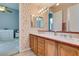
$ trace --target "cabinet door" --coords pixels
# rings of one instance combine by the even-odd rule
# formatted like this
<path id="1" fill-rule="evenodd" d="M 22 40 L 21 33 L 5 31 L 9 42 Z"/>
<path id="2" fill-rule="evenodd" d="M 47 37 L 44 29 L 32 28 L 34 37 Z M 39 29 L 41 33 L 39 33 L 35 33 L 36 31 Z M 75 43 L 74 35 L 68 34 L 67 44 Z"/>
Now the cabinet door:
<path id="1" fill-rule="evenodd" d="M 44 38 L 38 37 L 38 55 L 40 56 L 44 56 L 45 54 L 45 42 Z"/>
<path id="2" fill-rule="evenodd" d="M 34 52 L 34 36 L 32 35 L 30 35 L 30 47 Z"/>
<path id="3" fill-rule="evenodd" d="M 57 54 L 57 46 L 56 42 L 49 40 L 45 40 L 45 55 L 48 56 L 56 56 Z"/>
<path id="4" fill-rule="evenodd" d="M 58 47 L 58 55 L 61 56 L 77 56 L 77 49 L 73 47 L 63 44 L 60 44 L 59 42 Z"/>
<path id="5" fill-rule="evenodd" d="M 37 54 L 37 48 L 38 44 L 37 46 L 38 37 L 36 36 L 34 36 L 34 53 Z"/>
<path id="6" fill-rule="evenodd" d="M 78 53 L 78 57 L 79 55 L 79 48 L 78 51 L 77 50 Z"/>

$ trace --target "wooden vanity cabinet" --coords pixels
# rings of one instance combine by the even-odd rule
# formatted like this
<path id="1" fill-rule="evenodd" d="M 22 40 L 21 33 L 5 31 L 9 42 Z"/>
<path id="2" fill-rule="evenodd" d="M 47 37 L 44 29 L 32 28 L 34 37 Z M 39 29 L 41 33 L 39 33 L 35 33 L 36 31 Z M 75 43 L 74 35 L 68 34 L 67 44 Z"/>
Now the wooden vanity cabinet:
<path id="1" fill-rule="evenodd" d="M 54 41 L 49 40 L 45 40 L 45 55 L 48 56 L 57 56 L 57 43 Z"/>
<path id="2" fill-rule="evenodd" d="M 40 37 L 38 37 L 38 55 L 40 56 L 44 56 L 45 54 L 45 39 Z"/>
<path id="3" fill-rule="evenodd" d="M 79 49 L 78 51 L 78 57 L 79 55 Z"/>
<path id="4" fill-rule="evenodd" d="M 64 44 L 59 43 L 58 46 L 58 55 L 61 56 L 78 56 L 79 54 L 79 50 L 77 48 Z"/>
<path id="5" fill-rule="evenodd" d="M 38 37 L 34 35 L 30 35 L 30 47 L 35 54 L 37 54 L 37 45 Z"/>
<path id="6" fill-rule="evenodd" d="M 56 41 L 51 40 L 47 38 L 45 38 L 38 36 L 34 35 L 30 35 L 30 47 L 35 54 L 39 56 L 79 56 L 79 48 L 71 45 L 69 45 L 65 43 L 63 43 Z"/>
<path id="7" fill-rule="evenodd" d="M 34 36 L 34 53 L 37 54 L 38 54 L 38 48 L 37 50 L 38 46 L 37 43 L 38 45 L 38 37 L 36 36 Z"/>
<path id="8" fill-rule="evenodd" d="M 30 47 L 32 50 L 33 52 L 34 50 L 34 36 L 30 34 L 30 38 L 29 36 L 30 40 Z"/>

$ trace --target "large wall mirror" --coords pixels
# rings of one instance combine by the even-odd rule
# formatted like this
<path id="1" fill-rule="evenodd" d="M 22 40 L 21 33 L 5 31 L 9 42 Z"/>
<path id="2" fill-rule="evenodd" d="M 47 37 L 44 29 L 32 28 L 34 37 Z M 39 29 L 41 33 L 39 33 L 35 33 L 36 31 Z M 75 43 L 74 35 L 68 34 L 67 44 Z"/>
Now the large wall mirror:
<path id="1" fill-rule="evenodd" d="M 37 16 L 35 17 L 33 17 L 31 21 L 31 27 L 38 28 L 43 28 L 44 26 L 44 21 L 43 17 Z"/>
<path id="2" fill-rule="evenodd" d="M 44 22 L 43 17 L 39 17 L 41 16 L 35 18 L 35 27 L 38 28 L 43 28 L 44 26 Z"/>
<path id="3" fill-rule="evenodd" d="M 57 11 L 59 12 L 55 12 L 53 15 L 54 23 L 54 31 L 62 31 L 62 11 Z"/>
<path id="4" fill-rule="evenodd" d="M 53 12 L 49 12 L 48 15 L 48 27 L 49 31 L 52 31 L 53 29 L 54 23 L 53 16 Z"/>
<path id="5" fill-rule="evenodd" d="M 73 4 L 75 3 L 71 4 L 72 3 L 68 4 L 61 4 L 58 6 L 56 6 L 56 8 L 53 7 L 51 8 L 53 13 L 53 24 L 54 22 L 53 27 L 53 31 L 57 31 L 66 32 L 79 32 L 79 4 Z M 60 7 L 61 7 L 61 8 L 60 9 Z M 53 9 L 54 8 L 54 11 Z"/>
<path id="6" fill-rule="evenodd" d="M 73 6 L 69 8 L 68 8 L 67 13 L 68 17 L 67 15 L 67 31 L 70 32 L 79 32 L 79 4 L 78 4 L 74 6 Z"/>
<path id="7" fill-rule="evenodd" d="M 48 25 L 49 31 L 62 31 L 62 11 L 59 11 L 54 13 L 50 11 L 48 15 L 49 19 L 48 20 L 49 24 Z"/>

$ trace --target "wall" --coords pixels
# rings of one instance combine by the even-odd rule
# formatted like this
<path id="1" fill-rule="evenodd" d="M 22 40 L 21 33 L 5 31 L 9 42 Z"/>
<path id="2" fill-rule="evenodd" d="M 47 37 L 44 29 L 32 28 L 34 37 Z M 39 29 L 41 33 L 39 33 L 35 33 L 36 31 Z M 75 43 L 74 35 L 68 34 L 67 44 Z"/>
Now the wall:
<path id="1" fill-rule="evenodd" d="M 19 13 L 20 11 L 19 17 L 20 15 L 19 20 L 20 18 L 19 22 L 19 26 L 20 30 L 19 28 L 20 35 L 19 33 L 20 39 L 20 43 L 19 41 L 20 47 L 19 45 L 20 49 L 20 53 L 21 52 L 25 50 L 29 49 L 29 33 L 32 32 L 37 33 L 37 30 L 40 30 L 37 28 L 31 27 L 31 23 L 32 17 L 30 14 L 29 10 L 28 9 L 28 4 L 20 4 L 19 7 L 20 5 L 19 10 L 20 8 Z M 45 25 L 43 29 L 47 29 L 48 27 L 48 14 L 46 13 L 39 15 L 43 17 L 44 17 Z"/>
<path id="2" fill-rule="evenodd" d="M 19 7 L 20 11 L 19 17 L 20 15 L 19 20 L 20 18 L 19 22 L 19 26 L 20 30 L 19 28 L 20 35 L 19 33 L 20 39 L 20 43 L 19 41 L 20 47 L 20 52 L 25 50 L 28 49 L 29 49 L 29 35 L 31 24 L 30 25 L 31 16 L 28 10 L 28 8 L 26 4 L 22 4 L 18 5 L 21 7 Z"/>
<path id="3" fill-rule="evenodd" d="M 19 29 L 19 11 L 13 10 L 12 9 L 12 13 L 4 13 L 0 12 L 0 29 L 6 28 L 13 29 Z"/>

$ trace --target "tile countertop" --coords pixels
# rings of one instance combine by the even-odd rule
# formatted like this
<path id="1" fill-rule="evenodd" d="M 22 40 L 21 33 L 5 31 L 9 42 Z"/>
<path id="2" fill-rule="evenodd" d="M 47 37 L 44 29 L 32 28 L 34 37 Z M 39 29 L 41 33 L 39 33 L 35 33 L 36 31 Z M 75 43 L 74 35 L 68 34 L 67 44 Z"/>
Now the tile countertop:
<path id="1" fill-rule="evenodd" d="M 79 39 L 75 38 L 71 38 L 63 37 L 56 35 L 55 36 L 53 32 L 42 32 L 34 33 L 36 32 L 32 33 L 34 32 L 29 33 L 31 34 L 42 37 L 50 39 L 56 41 L 69 44 L 75 46 L 79 48 Z"/>

